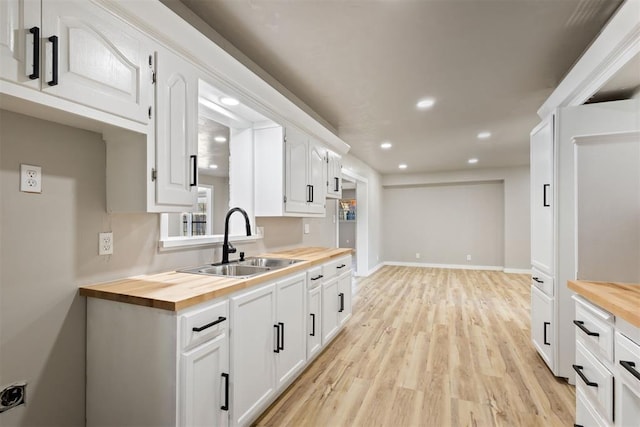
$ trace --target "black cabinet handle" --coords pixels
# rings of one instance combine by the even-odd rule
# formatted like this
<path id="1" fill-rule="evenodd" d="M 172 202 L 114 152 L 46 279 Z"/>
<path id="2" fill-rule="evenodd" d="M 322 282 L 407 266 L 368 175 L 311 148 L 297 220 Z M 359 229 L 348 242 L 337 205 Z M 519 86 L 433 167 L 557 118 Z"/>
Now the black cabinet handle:
<path id="1" fill-rule="evenodd" d="M 585 427 L 583 425 L 575 424 L 574 422 L 574 427 Z"/>
<path id="2" fill-rule="evenodd" d="M 190 183 L 190 187 L 197 186 L 198 169 L 197 160 L 197 155 L 192 155 L 190 156 L 192 171 L 192 178 Z"/>
<path id="3" fill-rule="evenodd" d="M 313 281 L 323 278 L 323 275 L 319 275 L 317 276 L 310 279 L 311 280 Z"/>
<path id="4" fill-rule="evenodd" d="M 538 283 L 544 283 L 544 281 L 539 279 L 538 277 L 532 277 L 532 281 L 533 280 Z"/>
<path id="5" fill-rule="evenodd" d="M 336 267 L 337 269 L 341 269 L 345 267 L 346 265 L 344 264 L 342 264 Z"/>
<path id="6" fill-rule="evenodd" d="M 339 293 L 338 295 L 340 299 L 340 307 L 339 312 L 343 312 L 344 310 L 344 293 Z"/>
<path id="7" fill-rule="evenodd" d="M 622 366 L 628 371 L 635 377 L 639 380 L 640 380 L 640 373 L 638 370 L 634 369 L 635 367 L 635 363 L 631 361 L 626 361 L 620 360 L 620 365 Z"/>
<path id="8" fill-rule="evenodd" d="M 281 333 L 279 334 L 281 342 L 281 344 L 279 344 L 279 350 L 284 350 L 284 323 L 280 322 L 277 324 L 279 325 L 281 329 Z"/>
<path id="9" fill-rule="evenodd" d="M 277 324 L 273 326 L 276 330 L 276 334 L 275 347 L 274 351 L 275 353 L 279 353 L 280 351 L 280 345 L 279 347 L 280 339 L 280 329 L 278 325 Z"/>
<path id="10" fill-rule="evenodd" d="M 338 177 L 334 177 L 334 191 L 338 192 L 339 190 L 339 179 Z"/>
<path id="11" fill-rule="evenodd" d="M 548 342 L 547 341 L 547 326 L 551 325 L 550 324 L 550 322 L 544 322 L 543 327 L 543 343 L 546 345 L 552 345 Z"/>
<path id="12" fill-rule="evenodd" d="M 194 327 L 193 326 L 192 331 L 196 332 L 200 332 L 211 327 L 216 325 L 226 320 L 226 317 L 219 316 L 218 319 L 205 325 L 198 327 Z"/>
<path id="13" fill-rule="evenodd" d="M 572 366 L 575 371 L 585 383 L 587 386 L 598 387 L 598 384 L 594 382 L 589 381 L 586 376 L 581 371 L 585 368 L 582 366 L 573 364 Z"/>
<path id="14" fill-rule="evenodd" d="M 54 86 L 58 84 L 58 36 L 51 36 L 47 39 L 52 43 L 52 80 L 47 82 L 49 86 Z"/>
<path id="15" fill-rule="evenodd" d="M 312 187 L 311 185 L 307 185 L 307 198 L 306 202 L 310 202 L 312 201 L 311 198 L 311 187 Z"/>
<path id="16" fill-rule="evenodd" d="M 574 320 L 573 323 L 577 326 L 585 333 L 589 336 L 594 336 L 598 337 L 599 335 L 599 333 L 591 331 L 584 326 L 584 322 L 582 321 Z"/>
<path id="17" fill-rule="evenodd" d="M 550 205 L 547 200 L 547 190 L 550 186 L 550 184 L 544 184 L 543 187 L 543 207 L 550 207 Z"/>
<path id="18" fill-rule="evenodd" d="M 314 187 L 313 185 L 309 186 L 311 187 L 311 198 L 310 202 L 314 202 Z"/>
<path id="19" fill-rule="evenodd" d="M 229 374 L 227 373 L 222 373 L 221 375 L 225 380 L 225 391 L 224 393 L 225 397 L 225 401 L 224 405 L 221 406 L 221 410 L 229 411 Z"/>
<path id="20" fill-rule="evenodd" d="M 312 333 L 311 331 L 310 336 L 315 336 L 315 315 L 314 313 L 310 313 L 310 315 L 312 319 Z"/>
<path id="21" fill-rule="evenodd" d="M 34 40 L 33 41 L 33 51 L 32 55 L 33 60 L 32 69 L 32 73 L 28 76 L 31 80 L 39 78 L 40 70 L 40 32 L 39 27 L 33 27 L 28 30 L 33 36 Z"/>

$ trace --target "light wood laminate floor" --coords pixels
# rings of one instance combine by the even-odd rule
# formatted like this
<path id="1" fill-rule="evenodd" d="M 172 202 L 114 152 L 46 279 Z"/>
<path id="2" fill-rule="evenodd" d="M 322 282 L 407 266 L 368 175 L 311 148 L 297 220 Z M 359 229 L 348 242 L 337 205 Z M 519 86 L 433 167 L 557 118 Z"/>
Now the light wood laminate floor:
<path id="1" fill-rule="evenodd" d="M 530 276 L 498 272 L 386 266 L 371 276 L 354 282 L 353 316 L 344 329 L 328 347 L 258 420 L 257 425 L 277 426 L 573 426 L 575 411 L 575 388 L 554 377 L 537 354 L 530 340 Z"/>

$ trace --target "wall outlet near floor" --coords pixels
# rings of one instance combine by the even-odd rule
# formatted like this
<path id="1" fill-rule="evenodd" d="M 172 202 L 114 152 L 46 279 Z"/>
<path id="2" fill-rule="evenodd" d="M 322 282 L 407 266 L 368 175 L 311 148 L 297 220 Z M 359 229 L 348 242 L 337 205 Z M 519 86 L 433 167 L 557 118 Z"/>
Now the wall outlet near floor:
<path id="1" fill-rule="evenodd" d="M 305 223 L 304 226 L 304 234 L 309 234 L 310 232 L 310 225 L 307 223 Z"/>
<path id="2" fill-rule="evenodd" d="M 108 255 L 113 254 L 113 232 L 103 232 L 99 234 L 99 255 Z"/>
<path id="3" fill-rule="evenodd" d="M 471 261 L 471 259 L 472 259 L 470 254 L 468 254 L 467 256 L 466 254 L 466 259 L 467 261 Z"/>
<path id="4" fill-rule="evenodd" d="M 420 253 L 416 253 L 415 255 L 416 259 L 420 259 Z"/>
<path id="5" fill-rule="evenodd" d="M 21 383 L 17 383 L 4 387 L 0 392 L 0 413 L 4 412 L 17 406 L 22 405 L 26 403 L 26 382 Z"/>
<path id="6" fill-rule="evenodd" d="M 41 193 L 42 179 L 42 172 L 40 166 L 36 166 L 24 164 L 20 164 L 20 191 L 22 192 L 37 193 Z"/>

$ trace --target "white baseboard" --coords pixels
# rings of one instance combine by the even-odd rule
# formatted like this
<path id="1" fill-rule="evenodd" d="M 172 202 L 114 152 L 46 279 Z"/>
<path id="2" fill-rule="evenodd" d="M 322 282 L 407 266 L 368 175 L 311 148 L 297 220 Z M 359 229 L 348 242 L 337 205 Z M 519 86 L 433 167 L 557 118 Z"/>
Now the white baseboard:
<path id="1" fill-rule="evenodd" d="M 510 274 L 531 274 L 531 269 L 520 269 L 508 268 L 504 268 L 504 272 Z"/>
<path id="2" fill-rule="evenodd" d="M 493 266 L 471 265 L 442 264 L 427 263 L 407 262 L 398 262 L 388 261 L 383 263 L 386 265 L 400 266 L 421 267 L 451 269 L 478 270 L 501 271 L 505 270 L 503 266 Z"/>

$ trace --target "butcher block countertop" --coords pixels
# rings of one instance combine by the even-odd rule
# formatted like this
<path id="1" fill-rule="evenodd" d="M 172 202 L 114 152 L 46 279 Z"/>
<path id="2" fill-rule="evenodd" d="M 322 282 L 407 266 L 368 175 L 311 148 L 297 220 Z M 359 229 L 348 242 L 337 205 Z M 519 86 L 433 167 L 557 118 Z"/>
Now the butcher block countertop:
<path id="1" fill-rule="evenodd" d="M 137 276 L 111 282 L 80 287 L 80 296 L 105 299 L 120 302 L 176 311 L 247 288 L 300 271 L 305 270 L 315 265 L 324 263 L 334 258 L 351 254 L 353 249 L 310 247 L 305 247 L 274 253 L 259 255 L 263 257 L 295 259 L 303 261 L 283 268 L 248 278 L 234 278 L 178 272 L 174 271 L 150 275 Z"/>
<path id="2" fill-rule="evenodd" d="M 602 282 L 580 281 L 577 280 L 568 282 L 568 287 L 575 292 L 618 317 L 623 319 L 637 327 L 640 327 L 640 284 L 629 284 L 610 282 Z"/>

